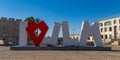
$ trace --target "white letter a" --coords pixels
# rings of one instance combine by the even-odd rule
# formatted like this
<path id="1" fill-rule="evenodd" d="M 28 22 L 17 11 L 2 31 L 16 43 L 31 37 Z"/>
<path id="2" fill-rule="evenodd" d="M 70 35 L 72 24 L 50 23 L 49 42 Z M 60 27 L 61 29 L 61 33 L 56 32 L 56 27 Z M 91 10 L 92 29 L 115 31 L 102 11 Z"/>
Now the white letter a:
<path id="1" fill-rule="evenodd" d="M 81 38 L 80 36 L 79 46 L 84 46 L 85 48 L 87 40 L 89 36 L 89 35 L 93 35 L 94 40 L 95 42 L 95 46 L 98 47 L 102 47 L 103 45 L 101 38 L 99 29 L 98 22 L 95 23 L 90 27 L 89 23 L 87 21 L 83 21 L 81 29 Z"/>

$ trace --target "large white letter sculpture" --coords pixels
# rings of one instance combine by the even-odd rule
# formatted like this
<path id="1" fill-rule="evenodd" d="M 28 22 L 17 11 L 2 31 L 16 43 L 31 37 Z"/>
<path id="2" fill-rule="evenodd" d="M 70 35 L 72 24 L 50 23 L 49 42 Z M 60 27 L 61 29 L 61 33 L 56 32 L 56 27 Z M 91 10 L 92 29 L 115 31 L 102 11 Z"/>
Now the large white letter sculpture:
<path id="1" fill-rule="evenodd" d="M 22 22 L 24 21 L 20 22 L 19 26 L 20 24 L 19 29 L 19 46 L 27 46 L 27 34 L 26 30 L 27 22 Z"/>
<path id="2" fill-rule="evenodd" d="M 63 21 L 62 24 L 62 28 L 63 36 L 64 46 L 77 46 L 78 44 L 78 39 L 72 38 L 74 39 L 70 39 L 70 38 L 69 34 L 70 36 L 69 32 L 68 23 L 67 21 Z"/>
<path id="3" fill-rule="evenodd" d="M 87 37 L 88 39 L 89 35 L 93 35 L 95 43 L 95 46 L 98 47 L 102 47 L 103 45 L 101 38 L 99 29 L 98 24 L 98 22 L 95 23 L 90 27 L 89 23 L 87 21 L 83 21 L 81 29 L 81 37 L 79 42 L 79 46 L 81 46 L 86 47 Z"/>
<path id="4" fill-rule="evenodd" d="M 62 24 L 55 22 L 54 29 L 53 30 L 52 37 L 45 37 L 43 41 L 41 42 L 51 45 L 56 46 L 57 44 L 57 42 L 60 30 L 60 26 L 62 26 L 63 39 L 64 43 L 63 42 L 64 45 L 62 46 L 77 46 L 79 43 L 79 46 L 84 46 L 85 48 L 87 40 L 87 38 L 90 36 L 88 35 L 93 35 L 95 42 L 95 46 L 98 47 L 102 47 L 103 46 L 100 34 L 98 24 L 97 22 L 90 27 L 89 23 L 85 21 L 82 23 L 81 31 L 81 35 L 80 40 L 79 42 L 78 39 L 70 39 L 69 33 L 68 22 L 67 21 L 63 21 Z M 26 46 L 27 44 L 27 35 L 26 30 L 27 22 L 20 22 L 19 38 L 19 46 Z"/>
<path id="5" fill-rule="evenodd" d="M 63 21 L 62 24 L 55 22 L 54 29 L 53 30 L 52 37 L 48 37 L 50 38 L 46 37 L 44 38 L 43 43 L 44 43 L 55 46 L 57 45 L 58 36 L 60 31 L 60 26 L 62 25 L 63 39 L 63 43 L 64 41 L 63 46 L 76 46 L 78 42 L 78 39 L 70 39 L 69 33 L 68 22 L 67 21 Z"/>
<path id="6" fill-rule="evenodd" d="M 55 22 L 54 29 L 53 30 L 52 37 L 45 37 L 42 42 L 50 45 L 56 46 L 57 45 L 58 35 L 59 37 L 60 25 L 62 24 Z"/>

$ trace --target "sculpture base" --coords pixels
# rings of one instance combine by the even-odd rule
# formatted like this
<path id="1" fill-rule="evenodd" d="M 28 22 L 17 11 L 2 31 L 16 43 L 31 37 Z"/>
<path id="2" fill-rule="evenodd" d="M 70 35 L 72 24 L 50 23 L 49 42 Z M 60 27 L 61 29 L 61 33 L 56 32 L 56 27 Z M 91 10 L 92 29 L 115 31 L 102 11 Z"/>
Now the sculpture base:
<path id="1" fill-rule="evenodd" d="M 20 46 L 13 46 L 9 48 L 11 49 L 9 50 L 93 50 L 97 51 L 95 50 L 100 51 L 111 51 L 111 47 L 41 47 L 27 46 L 22 47 Z"/>
<path id="2" fill-rule="evenodd" d="M 97 51 L 95 50 L 100 51 L 111 51 L 112 50 L 111 47 L 79 47 L 76 49 L 81 50 L 94 50 Z"/>

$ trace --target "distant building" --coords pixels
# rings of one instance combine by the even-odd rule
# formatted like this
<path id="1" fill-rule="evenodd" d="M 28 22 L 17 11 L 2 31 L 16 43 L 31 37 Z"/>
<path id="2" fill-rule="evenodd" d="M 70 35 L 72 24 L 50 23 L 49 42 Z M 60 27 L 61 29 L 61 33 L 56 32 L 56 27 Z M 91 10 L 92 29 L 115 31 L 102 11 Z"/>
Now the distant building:
<path id="1" fill-rule="evenodd" d="M 113 17 L 115 18 L 110 18 L 103 20 L 98 21 L 99 23 L 99 27 L 101 35 L 101 37 L 104 42 L 108 41 L 112 39 L 120 39 L 120 17 Z"/>
<path id="2" fill-rule="evenodd" d="M 70 38 L 72 39 L 76 38 L 74 39 L 80 39 L 80 34 L 70 34 Z"/>
<path id="3" fill-rule="evenodd" d="M 14 44 L 18 43 L 19 35 L 19 23 L 21 20 L 22 19 L 17 19 L 15 20 L 14 18 L 10 18 L 8 19 L 5 17 L 1 17 L 0 22 L 0 40 L 3 40 L 4 42 L 11 43 L 16 43 Z"/>
<path id="4" fill-rule="evenodd" d="M 80 34 L 70 34 L 70 38 L 73 39 L 80 39 Z M 93 40 L 93 36 L 89 36 L 91 37 L 88 37 L 88 41 L 92 41 Z"/>

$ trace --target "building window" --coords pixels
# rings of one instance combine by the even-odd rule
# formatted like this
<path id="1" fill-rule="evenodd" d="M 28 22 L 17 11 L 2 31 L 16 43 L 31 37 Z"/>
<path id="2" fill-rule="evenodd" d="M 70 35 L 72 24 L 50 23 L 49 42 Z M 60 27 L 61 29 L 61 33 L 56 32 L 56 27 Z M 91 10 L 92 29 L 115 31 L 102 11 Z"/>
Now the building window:
<path id="1" fill-rule="evenodd" d="M 101 35 L 101 38 L 103 38 L 103 35 Z"/>
<path id="2" fill-rule="evenodd" d="M 115 19 L 113 23 L 116 24 L 117 22 Z"/>
<path id="3" fill-rule="evenodd" d="M 110 34 L 109 37 L 109 39 L 112 39 L 112 34 Z"/>
<path id="4" fill-rule="evenodd" d="M 106 23 L 105 21 L 105 26 L 107 26 L 111 25 L 111 21 L 107 21 Z"/>
<path id="5" fill-rule="evenodd" d="M 105 28 L 105 32 L 107 32 L 107 28 Z"/>
<path id="6" fill-rule="evenodd" d="M 108 38 L 106 34 L 105 37 L 106 40 Z"/>
<path id="7" fill-rule="evenodd" d="M 109 27 L 109 31 L 112 31 L 112 27 Z"/>
<path id="8" fill-rule="evenodd" d="M 103 28 L 101 28 L 101 32 L 103 32 Z"/>
<path id="9" fill-rule="evenodd" d="M 99 23 L 99 27 L 102 27 L 103 25 L 103 23 Z"/>
<path id="10" fill-rule="evenodd" d="M 120 18 L 119 20 L 119 25 L 120 23 Z"/>

